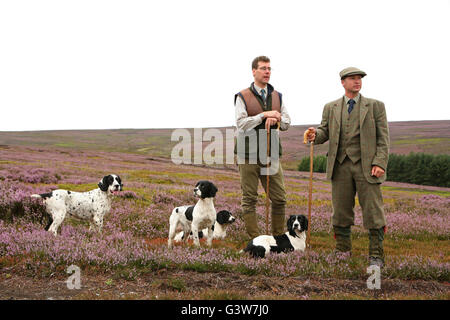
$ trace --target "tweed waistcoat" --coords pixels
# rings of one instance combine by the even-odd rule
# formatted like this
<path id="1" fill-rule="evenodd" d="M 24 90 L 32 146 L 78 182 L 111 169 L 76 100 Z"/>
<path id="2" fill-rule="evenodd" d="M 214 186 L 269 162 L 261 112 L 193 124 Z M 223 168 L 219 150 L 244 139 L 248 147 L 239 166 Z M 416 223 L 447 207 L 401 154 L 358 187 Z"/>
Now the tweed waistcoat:
<path id="1" fill-rule="evenodd" d="M 341 111 L 341 127 L 339 139 L 339 145 L 336 159 L 339 163 L 343 162 L 347 155 L 354 164 L 361 159 L 360 131 L 360 108 L 361 98 L 359 101 L 355 104 L 354 108 L 350 114 L 348 112 L 347 106 L 344 101 Z"/>

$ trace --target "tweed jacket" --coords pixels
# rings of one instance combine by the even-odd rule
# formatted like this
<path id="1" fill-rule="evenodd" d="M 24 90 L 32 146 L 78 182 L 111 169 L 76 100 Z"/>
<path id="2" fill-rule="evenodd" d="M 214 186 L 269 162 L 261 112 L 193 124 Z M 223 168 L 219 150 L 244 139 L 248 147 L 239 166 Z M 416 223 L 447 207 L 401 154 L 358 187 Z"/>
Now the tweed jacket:
<path id="1" fill-rule="evenodd" d="M 363 172 L 365 177 L 369 183 L 383 183 L 386 179 L 386 173 L 379 178 L 371 175 L 372 166 L 376 165 L 382 168 L 386 171 L 389 153 L 389 130 L 384 103 L 377 100 L 364 97 L 360 94 L 360 132 L 361 160 Z M 327 156 L 327 179 L 332 179 L 335 162 L 339 145 L 341 124 L 341 112 L 344 102 L 344 97 L 324 105 L 321 124 L 317 129 L 316 136 L 314 143 L 321 144 L 329 140 L 329 146 Z"/>

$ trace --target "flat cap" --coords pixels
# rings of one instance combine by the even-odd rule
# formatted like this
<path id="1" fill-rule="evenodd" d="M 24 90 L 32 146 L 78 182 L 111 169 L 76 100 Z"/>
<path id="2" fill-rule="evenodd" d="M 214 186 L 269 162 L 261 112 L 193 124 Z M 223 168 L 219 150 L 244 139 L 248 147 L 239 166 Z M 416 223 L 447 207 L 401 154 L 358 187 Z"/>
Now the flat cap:
<path id="1" fill-rule="evenodd" d="M 349 67 L 344 69 L 339 73 L 341 80 L 345 78 L 346 77 L 353 75 L 361 75 L 361 77 L 367 76 L 365 75 L 367 74 L 363 71 L 357 68 L 353 67 Z"/>

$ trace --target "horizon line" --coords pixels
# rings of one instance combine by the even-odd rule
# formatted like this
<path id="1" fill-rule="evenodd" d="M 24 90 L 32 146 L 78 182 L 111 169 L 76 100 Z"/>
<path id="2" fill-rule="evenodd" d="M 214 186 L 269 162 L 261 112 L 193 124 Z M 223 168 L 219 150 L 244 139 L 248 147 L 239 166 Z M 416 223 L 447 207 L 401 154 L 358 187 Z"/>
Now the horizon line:
<path id="1" fill-rule="evenodd" d="M 0 130 L 0 133 L 27 132 L 55 131 L 90 131 L 113 130 L 164 130 L 187 129 L 202 129 L 225 128 L 232 128 L 237 126 L 233 125 L 231 126 L 216 126 L 194 127 L 170 127 L 148 128 L 94 128 L 62 129 L 33 129 L 27 130 Z M 441 119 L 437 120 L 436 119 L 432 120 L 412 120 L 392 121 L 388 121 L 388 123 L 411 122 L 427 122 L 431 121 L 435 122 L 440 121 L 450 121 L 450 119 Z M 315 126 L 320 125 L 316 123 L 314 124 L 291 124 L 291 127 L 300 126 Z"/>

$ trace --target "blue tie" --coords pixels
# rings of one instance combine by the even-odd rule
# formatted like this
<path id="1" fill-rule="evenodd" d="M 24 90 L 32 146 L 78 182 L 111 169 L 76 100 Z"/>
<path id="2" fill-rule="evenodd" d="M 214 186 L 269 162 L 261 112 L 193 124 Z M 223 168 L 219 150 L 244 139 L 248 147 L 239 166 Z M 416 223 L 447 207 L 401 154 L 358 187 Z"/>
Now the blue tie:
<path id="1" fill-rule="evenodd" d="M 265 104 L 266 97 L 265 99 L 265 91 L 263 88 L 261 91 L 261 96 Z"/>
<path id="2" fill-rule="evenodd" d="M 348 102 L 349 105 L 348 110 L 349 115 L 353 109 L 354 105 L 356 102 L 352 99 L 351 98 Z"/>

